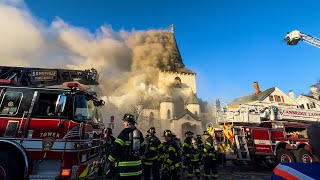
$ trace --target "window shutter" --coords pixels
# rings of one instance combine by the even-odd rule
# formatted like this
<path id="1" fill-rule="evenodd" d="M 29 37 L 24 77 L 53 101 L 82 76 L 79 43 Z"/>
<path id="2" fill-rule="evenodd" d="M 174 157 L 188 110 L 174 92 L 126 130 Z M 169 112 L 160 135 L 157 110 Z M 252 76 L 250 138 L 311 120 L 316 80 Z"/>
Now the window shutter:
<path id="1" fill-rule="evenodd" d="M 285 97 L 281 96 L 282 97 L 282 101 L 285 102 L 284 99 L 284 98 Z"/>
<path id="2" fill-rule="evenodd" d="M 278 96 L 277 95 L 273 96 L 275 97 L 275 101 L 278 102 Z"/>

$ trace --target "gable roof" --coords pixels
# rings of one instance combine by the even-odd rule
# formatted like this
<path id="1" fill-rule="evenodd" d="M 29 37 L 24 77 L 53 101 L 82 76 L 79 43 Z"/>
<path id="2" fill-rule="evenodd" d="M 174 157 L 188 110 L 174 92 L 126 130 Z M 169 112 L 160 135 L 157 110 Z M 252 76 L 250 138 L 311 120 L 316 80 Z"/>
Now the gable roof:
<path id="1" fill-rule="evenodd" d="M 267 97 L 273 92 L 275 91 L 275 87 L 273 87 L 262 91 L 257 94 L 254 94 L 256 93 L 246 96 L 242 96 L 244 97 L 237 98 L 230 102 L 228 105 L 234 106 L 242 104 L 245 104 L 251 102 L 258 101 L 262 101 Z"/>
<path id="2" fill-rule="evenodd" d="M 199 104 L 199 102 L 196 96 L 193 92 L 192 90 L 185 104 Z"/>
<path id="3" fill-rule="evenodd" d="M 313 98 L 315 97 L 308 95 L 302 94 L 300 95 L 311 99 L 312 99 L 316 101 L 320 101 L 319 99 Z"/>
<path id="4" fill-rule="evenodd" d="M 177 117 L 174 118 L 174 120 L 178 120 L 185 116 L 186 115 L 188 115 L 197 121 L 201 121 L 201 119 L 187 109 L 185 109 L 185 110 L 178 114 Z"/>

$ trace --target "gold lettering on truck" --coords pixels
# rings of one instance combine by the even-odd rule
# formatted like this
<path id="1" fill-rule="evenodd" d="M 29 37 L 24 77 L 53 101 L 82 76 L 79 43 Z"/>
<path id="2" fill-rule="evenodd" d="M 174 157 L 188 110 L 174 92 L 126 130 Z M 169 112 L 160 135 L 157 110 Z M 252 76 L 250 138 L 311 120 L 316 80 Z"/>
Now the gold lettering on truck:
<path id="1" fill-rule="evenodd" d="M 55 138 L 60 138 L 60 134 L 55 132 L 42 132 L 44 133 L 40 133 L 40 138 L 52 137 Z"/>

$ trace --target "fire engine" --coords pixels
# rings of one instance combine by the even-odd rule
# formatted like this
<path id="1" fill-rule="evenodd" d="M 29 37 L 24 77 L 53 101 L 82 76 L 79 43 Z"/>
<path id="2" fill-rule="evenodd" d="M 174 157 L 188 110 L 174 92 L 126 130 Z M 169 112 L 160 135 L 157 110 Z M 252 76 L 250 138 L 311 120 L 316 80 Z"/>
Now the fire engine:
<path id="1" fill-rule="evenodd" d="M 97 173 L 97 171 L 102 172 L 104 168 L 104 159 L 102 151 L 104 146 L 103 135 L 104 124 L 102 123 L 101 108 L 104 103 L 91 88 L 87 88 L 82 85 L 98 85 L 98 74 L 95 69 L 85 70 L 77 70 L 34 68 L 10 67 L 0 66 L 0 97 L 1 101 L 0 106 L 0 179 L 69 179 L 87 177 Z"/>
<path id="2" fill-rule="evenodd" d="M 309 123 L 318 121 L 320 117 L 320 111 L 304 110 L 293 107 L 242 105 L 240 106 L 230 106 L 225 109 L 227 109 L 222 118 L 218 118 L 218 126 L 213 126 L 213 124 L 208 124 L 207 128 L 214 138 L 217 150 L 228 160 L 231 160 L 239 162 L 247 161 L 249 163 L 260 164 L 264 162 L 269 165 L 273 165 L 282 162 L 312 162 L 313 160 L 309 150 L 308 140 L 307 138 L 306 129 Z"/>

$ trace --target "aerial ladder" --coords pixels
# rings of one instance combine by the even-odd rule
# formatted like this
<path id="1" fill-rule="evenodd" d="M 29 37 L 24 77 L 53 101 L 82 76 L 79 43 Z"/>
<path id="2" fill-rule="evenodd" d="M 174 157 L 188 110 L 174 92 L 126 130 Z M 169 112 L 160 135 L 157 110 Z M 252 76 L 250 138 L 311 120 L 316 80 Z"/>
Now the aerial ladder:
<path id="1" fill-rule="evenodd" d="M 0 66 L 0 84 L 8 84 L 17 86 L 40 87 L 49 86 L 60 85 L 66 82 L 77 81 L 82 84 L 87 85 L 99 85 L 98 79 L 99 75 L 96 69 L 78 70 L 60 69 L 40 68 L 18 67 Z"/>
<path id="2" fill-rule="evenodd" d="M 299 41 L 303 41 L 307 43 L 316 47 L 320 48 L 320 39 L 316 37 L 303 33 L 297 30 L 293 30 L 295 31 L 290 32 L 289 31 L 285 37 L 285 41 L 286 41 L 288 45 L 297 45 Z"/>

